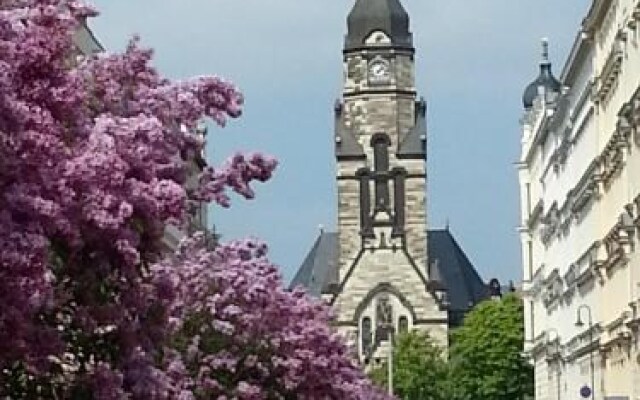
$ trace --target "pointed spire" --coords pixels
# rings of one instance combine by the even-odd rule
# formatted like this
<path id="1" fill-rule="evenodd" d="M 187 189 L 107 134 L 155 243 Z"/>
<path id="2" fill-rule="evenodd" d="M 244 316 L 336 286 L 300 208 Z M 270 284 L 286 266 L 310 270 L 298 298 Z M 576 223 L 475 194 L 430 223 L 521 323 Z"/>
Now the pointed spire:
<path id="1" fill-rule="evenodd" d="M 541 43 L 542 41 L 542 59 L 541 64 L 550 64 L 549 57 L 549 42 L 548 38 L 544 37 L 546 38 L 542 38 Z"/>

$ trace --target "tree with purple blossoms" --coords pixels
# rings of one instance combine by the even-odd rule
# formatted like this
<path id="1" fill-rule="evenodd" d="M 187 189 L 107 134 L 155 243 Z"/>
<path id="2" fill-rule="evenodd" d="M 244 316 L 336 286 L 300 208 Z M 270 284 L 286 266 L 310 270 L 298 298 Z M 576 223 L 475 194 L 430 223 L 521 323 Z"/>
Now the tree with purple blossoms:
<path id="1" fill-rule="evenodd" d="M 186 191 L 186 162 L 205 145 L 194 129 L 206 117 L 223 126 L 228 117 L 239 117 L 243 98 L 233 86 L 217 77 L 202 77 L 180 82 L 165 80 L 151 67 L 152 52 L 141 48 L 135 39 L 123 54 L 106 54 L 74 60 L 73 35 L 84 18 L 95 15 L 95 10 L 73 0 L 4 0 L 0 5 L 0 396 L 14 398 L 131 399 L 184 399 L 207 398 L 273 399 L 304 398 L 374 399 L 378 394 L 348 357 L 348 349 L 329 327 L 329 311 L 300 292 L 286 292 L 275 267 L 267 260 L 264 246 L 251 241 L 231 242 L 208 249 L 200 235 L 185 242 L 176 255 L 165 259 L 160 242 L 167 224 L 188 224 L 188 209 L 193 202 L 210 201 L 228 207 L 230 190 L 252 199 L 251 181 L 267 181 L 276 166 L 275 159 L 259 154 L 237 154 L 219 168 L 206 168 L 196 189 Z"/>

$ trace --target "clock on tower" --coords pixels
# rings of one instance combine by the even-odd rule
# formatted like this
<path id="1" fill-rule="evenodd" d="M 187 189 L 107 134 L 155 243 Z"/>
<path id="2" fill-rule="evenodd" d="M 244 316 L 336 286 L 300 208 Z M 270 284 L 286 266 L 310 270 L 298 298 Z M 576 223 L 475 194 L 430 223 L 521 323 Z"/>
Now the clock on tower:
<path id="1" fill-rule="evenodd" d="M 388 84 L 391 78 L 390 71 L 390 66 L 388 61 L 381 58 L 377 58 L 369 63 L 368 70 L 368 77 L 369 83 L 374 84 Z"/>

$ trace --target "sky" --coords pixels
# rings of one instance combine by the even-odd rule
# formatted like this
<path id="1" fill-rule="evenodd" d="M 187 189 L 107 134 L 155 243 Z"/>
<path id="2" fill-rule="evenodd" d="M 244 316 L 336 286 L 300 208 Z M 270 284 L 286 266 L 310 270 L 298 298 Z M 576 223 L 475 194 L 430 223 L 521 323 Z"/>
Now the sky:
<path id="1" fill-rule="evenodd" d="M 224 239 L 256 237 L 268 242 L 273 260 L 279 265 L 286 280 L 290 280 L 319 234 L 320 227 L 335 229 L 336 219 L 335 161 L 333 151 L 333 104 L 340 95 L 342 74 L 342 48 L 347 16 L 354 0 L 93 0 L 101 14 L 89 24 L 108 51 L 121 51 L 133 34 L 140 34 L 143 45 L 155 49 L 155 65 L 163 75 L 176 80 L 202 75 L 218 75 L 234 82 L 242 91 L 246 100 L 243 116 L 223 129 L 212 126 L 209 130 L 207 153 L 211 164 L 219 163 L 235 151 L 261 151 L 276 156 L 280 162 L 276 175 L 269 183 L 256 185 L 257 199 L 249 201 L 235 197 L 232 209 L 211 208 L 211 219 Z M 410 17 L 416 51 L 417 90 L 428 102 L 428 223 L 431 228 L 449 228 L 484 280 L 520 281 L 522 274 L 518 233 L 519 199 L 515 162 L 519 159 L 520 139 L 521 96 L 525 86 L 537 76 L 541 38 L 549 37 L 555 72 L 558 76 L 590 4 L 590 0 L 403 0 Z"/>

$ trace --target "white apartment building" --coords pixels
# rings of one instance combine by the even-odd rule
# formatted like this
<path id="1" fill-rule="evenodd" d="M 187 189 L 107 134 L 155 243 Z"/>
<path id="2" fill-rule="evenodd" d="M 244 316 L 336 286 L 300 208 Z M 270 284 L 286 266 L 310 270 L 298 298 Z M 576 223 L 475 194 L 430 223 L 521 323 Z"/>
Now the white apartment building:
<path id="1" fill-rule="evenodd" d="M 640 400 L 640 82 L 640 0 L 594 0 L 581 26 L 564 67 L 557 79 L 553 76 L 547 54 L 546 43 L 539 77 L 528 87 L 523 98 L 525 111 L 522 120 L 522 153 L 518 164 L 521 198 L 521 240 L 522 244 L 526 335 L 525 350 L 535 367 L 535 400 L 558 399 Z"/>

